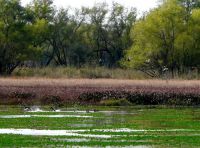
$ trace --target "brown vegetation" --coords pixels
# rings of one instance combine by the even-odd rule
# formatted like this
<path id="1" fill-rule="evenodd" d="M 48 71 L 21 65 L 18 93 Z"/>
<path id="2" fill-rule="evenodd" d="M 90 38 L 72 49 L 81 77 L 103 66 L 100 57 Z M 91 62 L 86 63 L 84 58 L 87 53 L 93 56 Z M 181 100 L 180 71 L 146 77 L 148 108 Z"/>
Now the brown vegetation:
<path id="1" fill-rule="evenodd" d="M 103 79 L 54 79 L 32 78 L 0 78 L 0 104 L 54 104 L 70 104 L 76 103 L 93 104 L 99 104 L 102 100 L 113 99 L 120 99 L 125 98 L 130 102 L 134 104 L 143 104 L 148 105 L 167 104 L 190 105 L 200 105 L 200 81 L 196 80 L 191 81 L 183 80 L 168 80 L 170 81 L 162 80 L 125 80 Z"/>

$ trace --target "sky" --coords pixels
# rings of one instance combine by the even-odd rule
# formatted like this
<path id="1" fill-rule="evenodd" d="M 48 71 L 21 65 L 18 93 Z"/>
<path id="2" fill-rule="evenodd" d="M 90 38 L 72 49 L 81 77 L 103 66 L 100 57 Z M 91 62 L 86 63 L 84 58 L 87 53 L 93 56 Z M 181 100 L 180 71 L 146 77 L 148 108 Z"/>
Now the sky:
<path id="1" fill-rule="evenodd" d="M 138 13 L 142 13 L 151 9 L 157 6 L 157 0 L 58 0 L 54 0 L 54 5 L 56 5 L 58 7 L 66 7 L 71 6 L 73 8 L 80 8 L 82 6 L 88 6 L 92 7 L 95 3 L 103 2 L 107 2 L 110 6 L 111 5 L 113 1 L 116 2 L 117 2 L 127 7 L 136 7 L 138 11 Z M 21 0 L 22 4 L 25 5 L 29 3 L 30 3 L 31 0 Z"/>

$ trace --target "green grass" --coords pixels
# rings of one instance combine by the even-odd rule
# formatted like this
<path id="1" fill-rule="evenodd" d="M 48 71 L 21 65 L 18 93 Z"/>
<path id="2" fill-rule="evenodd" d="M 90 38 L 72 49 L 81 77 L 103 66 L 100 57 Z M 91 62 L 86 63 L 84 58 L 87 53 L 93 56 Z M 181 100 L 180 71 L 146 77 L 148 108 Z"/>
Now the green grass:
<path id="1" fill-rule="evenodd" d="M 86 129 L 90 131 L 82 132 L 79 134 L 106 135 L 112 135 L 112 138 L 90 138 L 78 136 L 32 136 L 16 135 L 0 134 L 0 147 L 54 147 L 77 146 L 96 146 L 100 147 L 111 146 L 141 146 L 166 147 L 200 147 L 200 108 L 187 108 L 183 107 L 177 108 L 171 108 L 163 106 L 155 107 L 145 107 L 141 106 L 131 107 L 76 107 L 76 110 L 82 110 L 86 112 L 55 113 L 57 112 L 47 113 L 34 113 L 24 112 L 20 107 L 10 106 L 0 106 L 0 115 L 22 115 L 26 114 L 49 115 L 65 114 L 74 115 L 89 115 L 94 117 L 92 118 L 40 118 L 34 117 L 30 118 L 10 119 L 0 119 L 0 129 L 7 128 L 21 129 L 56 130 L 69 130 Z M 108 132 L 96 131 L 93 129 L 118 129 L 120 128 L 127 128 L 135 130 L 148 130 L 146 131 L 124 132 L 114 132 L 116 131 Z M 86 110 L 95 108 L 99 111 L 95 112 L 91 112 L 87 113 Z M 173 129 L 187 129 L 191 131 L 169 131 Z M 75 108 L 64 108 L 61 110 L 72 110 Z M 44 107 L 45 111 L 49 109 L 49 107 Z M 100 112 L 102 111 L 111 111 L 109 112 Z M 157 130 L 164 130 L 162 131 L 155 131 Z"/>

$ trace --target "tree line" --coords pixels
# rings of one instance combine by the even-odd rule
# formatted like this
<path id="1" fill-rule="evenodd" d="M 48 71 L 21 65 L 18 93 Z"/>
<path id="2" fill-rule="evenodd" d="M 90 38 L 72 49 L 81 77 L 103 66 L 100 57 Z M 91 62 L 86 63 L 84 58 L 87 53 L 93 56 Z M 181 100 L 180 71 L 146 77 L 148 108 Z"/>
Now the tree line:
<path id="1" fill-rule="evenodd" d="M 129 9 L 117 3 L 113 3 L 111 8 L 105 3 L 100 3 L 91 8 L 83 7 L 81 9 L 63 8 L 57 9 L 53 4 L 53 0 L 33 0 L 30 4 L 25 7 L 21 5 L 20 0 L 0 0 L 0 74 L 10 74 L 18 66 L 26 61 L 36 62 L 43 66 L 53 65 L 58 66 L 75 66 L 79 67 L 85 65 L 95 65 L 111 67 L 115 67 L 119 66 L 119 62 L 123 57 L 123 53 L 132 43 L 130 36 L 130 32 L 132 25 L 136 20 L 136 8 L 131 8 Z"/>
<path id="2" fill-rule="evenodd" d="M 27 62 L 34 62 L 41 66 L 47 66 L 51 65 L 58 66 L 72 66 L 79 67 L 87 65 L 92 66 L 103 66 L 111 68 L 116 67 L 134 68 L 145 72 L 152 76 L 155 71 L 162 75 L 164 69 L 168 69 L 173 72 L 175 70 L 182 72 L 186 69 L 194 67 L 199 68 L 200 64 L 199 56 L 200 56 L 200 0 L 164 0 L 160 1 L 159 6 L 146 13 L 141 18 L 137 17 L 137 10 L 134 8 L 127 8 L 117 3 L 113 2 L 112 7 L 110 7 L 105 3 L 100 3 L 96 4 L 92 7 L 83 7 L 79 9 L 67 8 L 56 8 L 53 4 L 53 0 L 34 0 L 26 6 L 22 6 L 20 0 L 0 0 L 0 74 L 11 74 L 15 68 Z"/>

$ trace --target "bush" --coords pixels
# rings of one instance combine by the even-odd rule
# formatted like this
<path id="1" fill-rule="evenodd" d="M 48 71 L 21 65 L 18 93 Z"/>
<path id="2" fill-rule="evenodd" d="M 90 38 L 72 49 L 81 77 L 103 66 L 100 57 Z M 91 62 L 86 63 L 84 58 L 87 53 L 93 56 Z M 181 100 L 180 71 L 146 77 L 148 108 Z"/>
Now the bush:
<path id="1" fill-rule="evenodd" d="M 132 105 L 131 102 L 130 102 L 126 99 L 107 99 L 109 100 L 104 100 L 100 101 L 100 105 L 107 106 L 131 106 Z"/>
<path id="2" fill-rule="evenodd" d="M 10 95 L 11 98 L 26 99 L 30 99 L 35 97 L 35 94 L 31 93 L 19 92 L 12 92 Z"/>
<path id="3" fill-rule="evenodd" d="M 59 107 L 63 105 L 63 99 L 62 99 L 58 96 L 46 95 L 48 96 L 43 96 L 40 101 L 42 105 L 53 105 Z"/>

